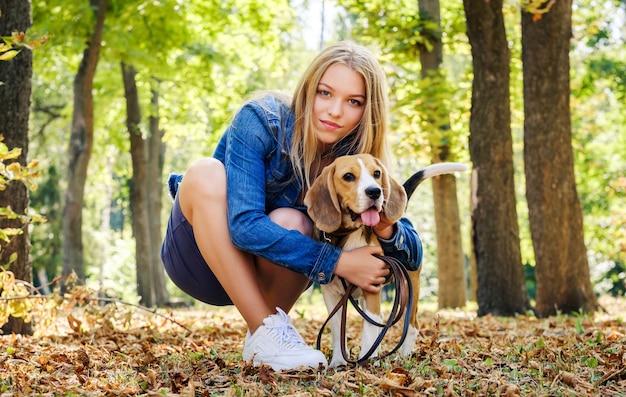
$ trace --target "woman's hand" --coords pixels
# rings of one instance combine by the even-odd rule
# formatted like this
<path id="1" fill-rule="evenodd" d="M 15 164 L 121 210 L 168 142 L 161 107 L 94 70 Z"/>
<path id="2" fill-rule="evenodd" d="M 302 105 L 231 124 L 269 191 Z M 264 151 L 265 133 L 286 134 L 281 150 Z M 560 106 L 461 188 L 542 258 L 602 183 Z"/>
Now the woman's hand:
<path id="1" fill-rule="evenodd" d="M 394 222 L 392 222 L 386 217 L 384 213 L 381 213 L 380 219 L 379 223 L 375 226 L 373 226 L 373 230 L 376 235 L 381 238 L 387 240 L 391 239 L 394 233 Z"/>
<path id="2" fill-rule="evenodd" d="M 334 272 L 335 275 L 343 277 L 349 282 L 366 291 L 374 293 L 379 292 L 389 273 L 389 269 L 386 263 L 373 255 L 377 254 L 382 256 L 383 252 L 380 247 L 365 246 L 348 251 L 343 251 L 340 256 Z"/>

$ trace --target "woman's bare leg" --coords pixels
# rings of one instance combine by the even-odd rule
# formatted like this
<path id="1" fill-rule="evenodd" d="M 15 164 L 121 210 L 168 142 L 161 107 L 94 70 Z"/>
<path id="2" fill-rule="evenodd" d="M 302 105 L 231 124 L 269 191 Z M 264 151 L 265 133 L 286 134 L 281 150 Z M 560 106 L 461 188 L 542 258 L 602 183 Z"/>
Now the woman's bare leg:
<path id="1" fill-rule="evenodd" d="M 303 293 L 310 281 L 307 277 L 302 274 L 298 273 L 259 258 L 257 258 L 257 265 L 259 281 L 268 306 L 274 308 L 280 306 L 287 314 L 302 293 Z M 270 219 L 274 222 L 289 230 L 296 230 L 305 235 L 312 235 L 312 223 L 309 218 L 299 211 L 291 208 L 279 208 L 269 214 Z"/>
<path id="2" fill-rule="evenodd" d="M 265 261 L 257 260 L 253 256 L 238 249 L 232 244 L 227 223 L 226 180 L 225 171 L 222 163 L 215 159 L 207 158 L 194 163 L 187 171 L 179 189 L 178 197 L 182 212 L 193 227 L 198 248 L 213 272 L 243 317 L 252 333 L 263 323 L 263 319 L 274 313 L 277 306 L 288 312 L 307 285 L 308 280 L 305 276 Z M 293 209 L 282 209 L 270 215 L 272 219 L 285 227 L 310 233 L 310 223 L 304 215 Z"/>

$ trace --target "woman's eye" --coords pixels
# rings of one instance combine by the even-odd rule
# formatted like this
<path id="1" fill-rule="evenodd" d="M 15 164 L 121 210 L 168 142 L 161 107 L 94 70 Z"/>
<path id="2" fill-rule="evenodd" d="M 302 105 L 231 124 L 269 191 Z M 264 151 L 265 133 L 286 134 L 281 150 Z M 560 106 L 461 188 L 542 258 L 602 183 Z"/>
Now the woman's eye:
<path id="1" fill-rule="evenodd" d="M 373 176 L 375 179 L 379 179 L 381 176 L 381 172 L 380 170 L 376 170 L 375 172 L 374 170 Z"/>
<path id="2" fill-rule="evenodd" d="M 350 99 L 349 102 L 351 104 L 357 106 L 362 106 L 362 102 L 358 100 L 354 99 Z"/>
<path id="3" fill-rule="evenodd" d="M 326 90 L 318 90 L 318 94 L 324 96 L 329 96 L 330 94 L 330 92 Z"/>
<path id="4" fill-rule="evenodd" d="M 351 182 L 355 180 L 355 178 L 354 174 L 350 173 L 347 173 L 343 175 L 343 180 L 347 182 Z"/>

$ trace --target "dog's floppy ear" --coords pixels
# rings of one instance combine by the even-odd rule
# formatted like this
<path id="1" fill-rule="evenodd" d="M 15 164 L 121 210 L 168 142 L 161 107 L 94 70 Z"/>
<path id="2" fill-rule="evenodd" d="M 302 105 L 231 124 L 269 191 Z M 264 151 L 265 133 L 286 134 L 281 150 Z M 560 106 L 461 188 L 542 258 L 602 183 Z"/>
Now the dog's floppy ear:
<path id="1" fill-rule="evenodd" d="M 329 233 L 336 231 L 340 227 L 342 216 L 333 180 L 336 165 L 332 164 L 323 169 L 322 173 L 318 176 L 307 193 L 304 199 L 304 203 L 308 208 L 308 213 L 317 228 L 322 231 Z"/>
<path id="2" fill-rule="evenodd" d="M 376 160 L 383 171 L 383 191 L 385 199 L 385 203 L 383 205 L 383 212 L 390 221 L 395 222 L 399 220 L 405 212 L 407 204 L 407 196 L 403 187 L 393 178 L 389 175 L 386 169 L 380 160 L 376 158 Z"/>

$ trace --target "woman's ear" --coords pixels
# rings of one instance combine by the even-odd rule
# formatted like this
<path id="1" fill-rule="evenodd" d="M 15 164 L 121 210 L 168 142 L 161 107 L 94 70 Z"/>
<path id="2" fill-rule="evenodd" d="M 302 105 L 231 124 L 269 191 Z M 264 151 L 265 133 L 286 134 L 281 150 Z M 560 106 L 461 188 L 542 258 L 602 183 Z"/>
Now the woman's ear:
<path id="1" fill-rule="evenodd" d="M 304 199 L 304 203 L 308 208 L 307 210 L 317 229 L 329 233 L 336 231 L 341 226 L 341 212 L 335 189 L 333 180 L 334 178 L 335 166 L 332 164 L 323 169 L 322 173 L 316 179 L 307 193 Z"/>
<path id="2" fill-rule="evenodd" d="M 383 171 L 383 188 L 385 200 L 383 207 L 383 212 L 389 221 L 394 222 L 394 223 L 400 219 L 404 213 L 406 209 L 408 199 L 404 188 L 393 178 L 389 175 L 386 169 L 380 160 L 376 159 L 380 167 Z"/>

